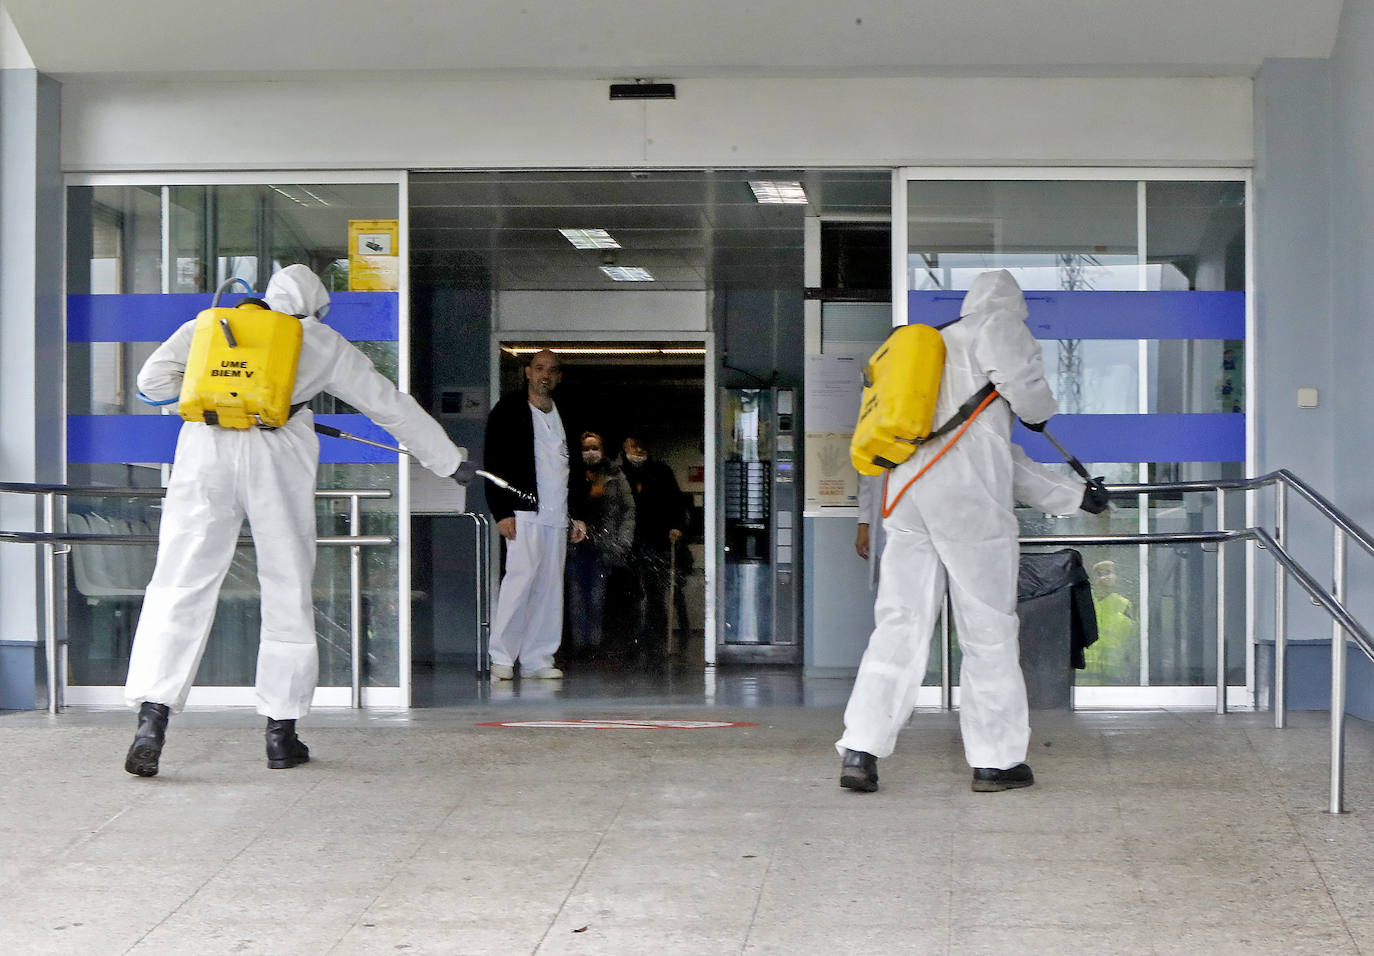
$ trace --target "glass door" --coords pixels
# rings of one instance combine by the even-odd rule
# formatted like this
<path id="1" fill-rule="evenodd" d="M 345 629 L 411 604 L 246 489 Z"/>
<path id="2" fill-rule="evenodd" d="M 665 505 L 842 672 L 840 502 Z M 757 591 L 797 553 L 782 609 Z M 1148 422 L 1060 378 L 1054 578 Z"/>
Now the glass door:
<path id="1" fill-rule="evenodd" d="M 328 322 L 367 354 L 381 372 L 406 389 L 405 203 L 403 174 L 289 174 L 192 181 L 174 175 L 69 177 L 67 191 L 68 482 L 80 486 L 155 488 L 166 485 L 181 418 L 137 401 L 136 373 L 158 344 L 209 304 L 216 288 L 236 277 L 260 294 L 274 270 L 302 262 L 322 278 L 332 297 Z M 362 533 L 398 537 L 401 547 L 364 547 L 362 586 L 364 701 L 395 706 L 408 701 L 409 578 L 404 459 L 359 444 L 321 438 L 320 489 L 387 489 L 391 497 L 362 501 Z M 156 549 L 150 546 L 77 546 L 72 553 L 69 601 L 69 702 L 99 703 L 119 700 L 133 634 Z M 226 580 L 190 703 L 251 703 L 259 631 L 258 585 L 252 548 L 241 545 Z M 348 704 L 352 672 L 349 548 L 320 547 L 314 583 L 315 624 L 320 653 L 319 704 Z M 94 533 L 156 533 L 160 498 L 94 495 L 69 500 L 68 527 Z M 352 408 L 324 393 L 310 403 L 317 420 L 379 441 L 390 438 Z M 317 503 L 317 534 L 348 535 L 349 500 L 320 498 Z M 238 287 L 225 305 L 244 295 Z"/>
<path id="2" fill-rule="evenodd" d="M 1026 293 L 1031 331 L 1042 345 L 1046 375 L 1060 406 L 1052 430 L 1089 468 L 1112 484 L 1241 477 L 1246 469 L 1247 175 L 1244 171 L 904 170 L 894 174 L 893 250 L 894 324 L 921 322 L 936 325 L 954 318 L 971 280 L 985 270 L 1008 269 Z M 1205 699 L 1214 687 L 1217 663 L 1211 628 L 1215 622 L 1216 562 L 1198 546 L 1153 549 L 1134 545 L 1080 548 L 1093 581 L 1100 636 L 1078 678 L 1080 704 L 1188 700 L 1191 688 Z M 1215 522 L 1213 495 L 1187 495 L 1176 500 L 1124 501 L 1109 513 L 1052 518 L 1021 508 L 1022 533 L 1098 534 L 1191 529 Z M 1250 684 L 1241 582 L 1245 562 L 1227 564 L 1234 604 L 1227 614 L 1228 683 Z M 1018 426 L 1014 437 L 1033 457 L 1068 473 L 1062 458 L 1044 439 Z M 1236 500 L 1230 522 L 1243 521 L 1242 503 Z M 1165 688 L 1184 688 L 1182 696 L 1170 698 Z M 941 661 L 930 665 L 937 681 Z"/>

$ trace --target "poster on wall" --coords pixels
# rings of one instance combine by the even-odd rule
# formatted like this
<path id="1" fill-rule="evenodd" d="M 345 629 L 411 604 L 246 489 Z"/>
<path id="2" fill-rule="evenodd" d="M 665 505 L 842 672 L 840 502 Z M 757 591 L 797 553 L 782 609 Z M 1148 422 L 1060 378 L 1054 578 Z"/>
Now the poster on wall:
<path id="1" fill-rule="evenodd" d="M 858 475 L 850 463 L 849 444 L 857 417 L 863 384 L 862 380 L 868 349 L 863 352 L 839 352 L 808 356 L 805 372 L 805 508 L 811 510 L 839 507 L 857 507 Z"/>
<path id="2" fill-rule="evenodd" d="M 399 236 L 398 220 L 349 220 L 349 291 L 397 291 L 399 284 Z"/>

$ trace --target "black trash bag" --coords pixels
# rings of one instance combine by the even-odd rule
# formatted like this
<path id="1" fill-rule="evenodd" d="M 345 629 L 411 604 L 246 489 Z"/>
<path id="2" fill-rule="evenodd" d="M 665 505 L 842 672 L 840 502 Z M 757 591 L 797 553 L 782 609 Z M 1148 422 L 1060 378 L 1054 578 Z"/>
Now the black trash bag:
<path id="1" fill-rule="evenodd" d="M 1018 579 L 1018 616 L 1020 620 L 1020 653 L 1031 709 L 1068 708 L 1071 702 L 1072 670 L 1085 668 L 1084 649 L 1096 641 L 1098 634 L 1090 581 L 1079 552 L 1071 548 L 1045 554 L 1028 554 L 1021 557 Z"/>

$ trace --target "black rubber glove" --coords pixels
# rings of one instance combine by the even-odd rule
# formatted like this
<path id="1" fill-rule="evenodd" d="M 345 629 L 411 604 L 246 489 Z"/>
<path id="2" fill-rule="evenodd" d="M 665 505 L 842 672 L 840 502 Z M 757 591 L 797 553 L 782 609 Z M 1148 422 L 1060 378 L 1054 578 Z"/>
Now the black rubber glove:
<path id="1" fill-rule="evenodd" d="M 1034 432 L 1043 432 L 1048 421 L 1043 421 L 1036 423 L 1029 423 L 1022 420 L 1022 424 L 1028 429 Z"/>
<path id="2" fill-rule="evenodd" d="M 459 466 L 457 471 L 451 476 L 459 485 L 466 486 L 476 477 L 476 466 L 469 461 L 463 461 Z"/>
<path id="3" fill-rule="evenodd" d="M 1082 502 L 1080 506 L 1082 510 L 1094 515 L 1099 514 L 1106 510 L 1110 502 L 1110 495 L 1101 477 L 1097 477 L 1085 484 L 1085 490 Z"/>

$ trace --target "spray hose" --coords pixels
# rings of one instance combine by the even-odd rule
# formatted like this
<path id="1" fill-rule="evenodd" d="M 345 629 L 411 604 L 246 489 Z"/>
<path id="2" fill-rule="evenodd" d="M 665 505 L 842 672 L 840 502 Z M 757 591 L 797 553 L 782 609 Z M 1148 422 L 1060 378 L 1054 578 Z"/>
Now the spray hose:
<path id="1" fill-rule="evenodd" d="M 461 463 L 454 477 L 460 485 L 465 485 L 474 477 L 480 477 L 513 495 L 526 505 L 532 509 L 537 508 L 537 499 L 530 493 L 517 488 L 498 476 L 473 466 L 467 461 Z M 404 448 L 370 440 L 315 421 L 313 428 L 318 434 L 352 441 L 395 453 L 409 455 L 415 457 L 413 453 Z"/>

